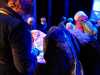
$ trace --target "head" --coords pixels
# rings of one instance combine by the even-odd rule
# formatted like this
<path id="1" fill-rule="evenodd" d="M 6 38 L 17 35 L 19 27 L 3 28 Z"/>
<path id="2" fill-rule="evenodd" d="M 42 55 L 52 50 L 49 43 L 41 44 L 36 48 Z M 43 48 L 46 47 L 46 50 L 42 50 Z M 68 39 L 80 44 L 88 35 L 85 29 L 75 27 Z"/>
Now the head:
<path id="1" fill-rule="evenodd" d="M 88 19 L 88 17 L 84 11 L 79 11 L 75 14 L 74 19 L 75 21 L 84 22 L 86 22 Z"/>
<path id="2" fill-rule="evenodd" d="M 70 36 L 64 32 L 62 28 L 56 27 L 51 27 L 49 31 L 48 32 L 47 36 L 45 38 L 45 42 L 44 40 L 45 44 L 44 43 L 45 56 L 46 54 L 48 55 L 44 57 L 46 58 L 45 59 L 48 63 L 50 61 L 51 62 L 55 62 L 53 61 L 48 60 L 53 58 L 51 57 L 57 57 L 53 59 L 57 60 L 57 59 L 61 60 L 63 58 L 59 58 L 59 56 L 62 57 L 64 56 L 66 59 L 66 55 L 68 59 L 71 59 L 67 61 L 71 64 L 72 64 L 73 60 L 73 56 L 71 52 L 71 50 L 68 44 L 68 42 L 66 36 Z M 48 56 L 50 55 L 52 55 L 49 59 Z"/>
<path id="3" fill-rule="evenodd" d="M 67 21 L 69 22 L 73 22 L 73 18 L 68 18 Z"/>
<path id="4" fill-rule="evenodd" d="M 68 19 L 64 16 L 61 17 L 61 22 L 65 23 L 67 20 Z"/>
<path id="5" fill-rule="evenodd" d="M 8 0 L 8 6 L 12 8 L 15 12 L 20 13 L 24 12 L 23 11 L 20 3 L 20 0 Z"/>
<path id="6" fill-rule="evenodd" d="M 31 11 L 30 9 L 32 8 L 32 0 L 8 0 L 8 6 L 12 8 L 15 12 L 20 13 L 25 13 Z"/>
<path id="7" fill-rule="evenodd" d="M 40 20 L 41 24 L 45 24 L 46 22 L 46 18 L 45 17 L 41 17 Z"/>
<path id="8" fill-rule="evenodd" d="M 50 28 L 46 37 L 45 38 L 45 43 L 46 43 L 44 47 L 45 49 L 44 48 L 45 51 L 50 50 L 56 50 L 57 48 L 60 49 L 64 49 L 64 47 L 63 47 L 66 43 L 65 37 L 62 29 L 58 27 L 53 26 L 53 27 Z"/>
<path id="9" fill-rule="evenodd" d="M 27 22 L 30 26 L 31 26 L 36 23 L 36 21 L 34 17 L 28 17 Z"/>

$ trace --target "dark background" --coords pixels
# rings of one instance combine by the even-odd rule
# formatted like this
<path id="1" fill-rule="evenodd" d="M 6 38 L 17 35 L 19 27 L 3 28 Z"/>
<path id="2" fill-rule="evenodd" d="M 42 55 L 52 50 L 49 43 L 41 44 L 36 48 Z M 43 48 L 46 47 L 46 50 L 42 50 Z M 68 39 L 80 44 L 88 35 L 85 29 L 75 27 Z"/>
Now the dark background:
<path id="1" fill-rule="evenodd" d="M 68 18 L 69 17 L 73 17 L 76 12 L 80 10 L 84 11 L 88 16 L 90 15 L 92 7 L 93 1 L 94 0 L 37 0 L 37 23 L 39 23 L 39 18 L 45 16 L 47 18 L 48 22 L 48 24 L 49 26 L 56 25 L 59 23 L 60 19 L 62 16 L 66 16 Z"/>

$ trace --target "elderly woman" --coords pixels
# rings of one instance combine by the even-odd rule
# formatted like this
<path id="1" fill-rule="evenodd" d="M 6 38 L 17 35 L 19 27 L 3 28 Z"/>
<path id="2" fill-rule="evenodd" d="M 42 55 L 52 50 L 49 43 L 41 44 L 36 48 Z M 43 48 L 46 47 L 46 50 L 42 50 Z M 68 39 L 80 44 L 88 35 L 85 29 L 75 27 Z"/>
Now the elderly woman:
<path id="1" fill-rule="evenodd" d="M 100 50 L 98 34 L 99 34 L 99 30 L 97 30 L 97 28 L 89 21 L 88 17 L 84 11 L 79 11 L 75 14 L 74 18 L 76 23 L 76 30 L 80 30 L 78 32 L 76 31 L 77 32 L 73 34 L 80 40 L 81 44 L 80 57 L 80 59 L 83 65 L 85 75 L 98 75 L 100 74 L 99 70 L 100 72 L 100 64 L 99 66 L 100 61 L 99 58 L 100 60 L 99 52 Z M 83 32 L 80 32 L 81 31 Z"/>
<path id="2" fill-rule="evenodd" d="M 97 33 L 97 30 L 95 26 L 89 21 L 88 17 L 84 11 L 79 11 L 75 14 L 74 19 L 76 23 L 76 29 L 80 30 L 85 33 L 89 35 L 89 36 L 94 35 Z"/>
<path id="3" fill-rule="evenodd" d="M 75 49 L 76 49 L 73 43 L 71 34 L 67 31 L 59 27 L 52 27 L 49 31 L 46 37 L 45 38 L 44 43 L 45 41 L 44 48 L 45 52 L 44 57 L 46 61 L 46 65 L 45 67 L 44 74 L 42 75 L 80 75 L 84 74 L 82 72 L 80 63 L 77 57 L 77 55 Z"/>

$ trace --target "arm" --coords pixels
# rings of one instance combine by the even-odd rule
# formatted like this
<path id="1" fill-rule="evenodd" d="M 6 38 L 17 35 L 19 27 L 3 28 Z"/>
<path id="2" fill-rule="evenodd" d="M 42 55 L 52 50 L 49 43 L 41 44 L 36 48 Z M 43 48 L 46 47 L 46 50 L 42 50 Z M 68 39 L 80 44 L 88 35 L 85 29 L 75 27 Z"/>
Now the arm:
<path id="1" fill-rule="evenodd" d="M 19 24 L 18 26 L 14 27 L 14 28 L 11 32 L 9 37 L 11 45 L 12 51 L 13 61 L 15 66 L 19 73 L 27 75 L 29 74 L 30 75 L 32 74 L 33 75 L 32 73 L 35 71 L 36 63 L 35 57 L 31 54 L 31 53 L 32 39 L 31 41 L 32 38 L 30 33 L 24 26 L 24 25 Z"/>

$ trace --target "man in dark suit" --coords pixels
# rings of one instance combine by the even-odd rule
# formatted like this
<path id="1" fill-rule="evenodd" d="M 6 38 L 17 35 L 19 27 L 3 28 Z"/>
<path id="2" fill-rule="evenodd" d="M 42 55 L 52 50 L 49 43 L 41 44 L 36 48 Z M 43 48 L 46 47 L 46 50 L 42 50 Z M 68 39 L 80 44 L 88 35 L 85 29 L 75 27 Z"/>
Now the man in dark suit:
<path id="1" fill-rule="evenodd" d="M 40 26 L 39 24 L 37 29 L 45 33 L 47 33 L 47 25 L 46 18 L 45 17 L 41 17 L 40 20 Z"/>
<path id="2" fill-rule="evenodd" d="M 32 40 L 31 39 L 31 35 L 28 29 L 28 28 L 27 24 L 23 21 L 19 15 L 6 5 L 5 0 L 0 1 L 0 75 L 34 75 L 36 65 L 35 67 L 35 58 L 31 53 L 31 44 Z"/>

